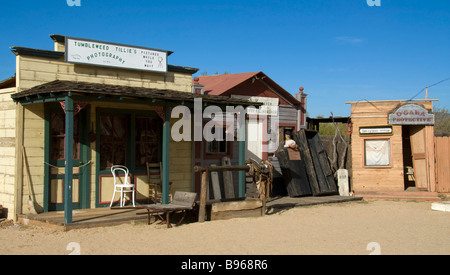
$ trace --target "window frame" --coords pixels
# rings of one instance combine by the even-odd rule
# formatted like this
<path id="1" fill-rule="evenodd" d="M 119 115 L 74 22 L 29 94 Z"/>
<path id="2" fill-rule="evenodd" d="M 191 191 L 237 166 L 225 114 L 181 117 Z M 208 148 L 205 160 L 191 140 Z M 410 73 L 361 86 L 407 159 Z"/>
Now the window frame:
<path id="1" fill-rule="evenodd" d="M 392 168 L 393 166 L 393 159 L 392 142 L 392 138 L 388 136 L 380 136 L 376 137 L 368 137 L 362 138 L 362 163 L 364 168 L 372 168 L 370 169 L 376 168 L 374 169 L 381 168 Z M 381 140 L 388 141 L 389 151 L 388 153 L 389 163 L 388 165 L 367 165 L 367 159 L 366 142 L 369 141 L 374 141 L 376 140 Z"/>

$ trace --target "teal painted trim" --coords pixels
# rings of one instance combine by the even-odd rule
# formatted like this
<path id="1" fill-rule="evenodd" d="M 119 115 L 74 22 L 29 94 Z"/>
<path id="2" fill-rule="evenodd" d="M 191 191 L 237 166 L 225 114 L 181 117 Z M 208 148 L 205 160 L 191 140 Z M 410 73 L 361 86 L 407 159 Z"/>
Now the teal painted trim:
<path id="1" fill-rule="evenodd" d="M 169 163 L 170 165 L 169 159 L 170 129 L 170 121 L 171 109 L 168 105 L 165 108 L 165 120 L 163 126 L 163 137 L 162 160 L 162 204 L 169 204 Z"/>
<path id="2" fill-rule="evenodd" d="M 25 100 L 21 100 L 19 101 L 21 105 L 26 106 L 26 105 L 42 103 L 49 103 L 63 101 L 65 100 L 65 96 L 57 96 L 59 97 L 41 98 L 26 98 Z"/>
<path id="3" fill-rule="evenodd" d="M 65 166 L 64 189 L 64 220 L 65 224 L 72 224 L 72 206 L 73 172 L 73 153 L 74 131 L 74 105 L 73 100 L 70 96 L 66 96 L 65 101 L 65 116 L 66 124 L 65 130 L 66 134 L 65 143 Z"/>
<path id="4" fill-rule="evenodd" d="M 91 154 L 89 137 L 90 127 L 90 107 L 85 107 L 87 108 L 79 113 L 81 116 L 81 124 L 80 149 L 80 166 L 87 163 L 91 160 Z M 79 172 L 80 178 L 80 209 L 89 209 L 90 205 L 91 175 L 91 165 L 88 165 L 81 167 Z"/>
<path id="5" fill-rule="evenodd" d="M 45 119 L 44 126 L 44 160 L 46 163 L 50 163 L 50 124 L 51 112 L 50 108 L 43 108 L 45 109 L 45 113 L 44 115 Z M 51 171 L 49 166 L 44 164 L 44 200 L 43 204 L 44 212 L 49 212 L 50 192 L 50 171 Z"/>
<path id="6" fill-rule="evenodd" d="M 244 167 L 245 163 L 246 143 L 246 131 L 247 115 L 245 115 L 245 119 L 242 119 L 240 124 L 241 124 L 239 131 L 239 138 L 240 140 L 238 141 L 239 145 L 239 165 Z M 245 184 L 245 171 L 240 171 L 238 172 L 239 178 L 239 183 L 238 194 L 239 198 L 244 198 L 246 189 Z M 241 137 L 244 137 L 242 141 Z"/>
<path id="7" fill-rule="evenodd" d="M 100 204 L 100 152 L 100 135 L 101 131 L 100 122 L 100 118 L 101 112 L 99 108 L 97 108 L 95 113 L 96 117 L 96 129 L 95 131 L 96 135 L 95 162 L 95 208 L 105 207 L 101 205 Z"/>

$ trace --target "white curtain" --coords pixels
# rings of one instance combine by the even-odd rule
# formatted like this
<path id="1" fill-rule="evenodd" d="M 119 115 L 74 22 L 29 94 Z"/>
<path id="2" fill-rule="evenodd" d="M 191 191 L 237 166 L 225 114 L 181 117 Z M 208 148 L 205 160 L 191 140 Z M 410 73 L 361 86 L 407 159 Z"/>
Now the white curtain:
<path id="1" fill-rule="evenodd" d="M 390 140 L 365 140 L 365 166 L 390 166 Z"/>

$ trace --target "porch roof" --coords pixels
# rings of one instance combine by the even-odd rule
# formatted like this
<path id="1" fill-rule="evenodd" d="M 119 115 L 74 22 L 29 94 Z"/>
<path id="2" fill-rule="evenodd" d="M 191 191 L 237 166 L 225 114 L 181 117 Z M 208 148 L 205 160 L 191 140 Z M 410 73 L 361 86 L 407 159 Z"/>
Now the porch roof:
<path id="1" fill-rule="evenodd" d="M 70 81 L 64 81 L 58 80 L 49 82 L 18 93 L 12 94 L 11 99 L 24 105 L 28 104 L 54 101 L 58 101 L 68 94 L 75 95 L 82 95 L 86 100 L 95 98 L 99 99 L 104 98 L 118 98 L 123 101 L 129 99 L 134 101 L 137 100 L 145 104 L 147 100 L 153 100 L 153 103 L 162 102 L 168 103 L 193 102 L 197 98 L 201 98 L 203 103 L 223 105 L 229 105 L 258 106 L 262 103 L 251 102 L 247 100 L 231 98 L 224 96 L 206 95 L 163 89 L 156 89 L 104 84 Z"/>

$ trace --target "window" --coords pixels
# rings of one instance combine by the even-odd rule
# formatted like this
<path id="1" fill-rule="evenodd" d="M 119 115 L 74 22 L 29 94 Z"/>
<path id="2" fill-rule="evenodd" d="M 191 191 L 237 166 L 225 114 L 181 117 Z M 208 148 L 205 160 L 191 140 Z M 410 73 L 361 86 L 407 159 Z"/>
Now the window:
<path id="1" fill-rule="evenodd" d="M 162 123 L 160 117 L 136 117 L 136 167 L 141 168 L 145 168 L 147 163 L 158 163 L 160 160 L 160 143 L 161 125 Z"/>
<path id="2" fill-rule="evenodd" d="M 52 160 L 65 160 L 65 114 L 61 112 L 55 112 L 51 114 L 50 126 L 51 136 L 50 152 L 50 156 Z M 73 155 L 73 159 L 79 159 L 80 156 L 79 151 L 80 144 L 79 131 L 80 125 L 79 121 L 79 116 L 74 116 L 74 132 Z"/>
<path id="3" fill-rule="evenodd" d="M 372 166 L 376 167 L 383 166 L 391 166 L 391 148 L 390 139 L 364 139 L 365 166 Z"/>
<path id="4" fill-rule="evenodd" d="M 127 116 L 107 115 L 101 115 L 100 118 L 100 165 L 102 170 L 113 165 L 126 165 L 127 147 Z"/>
<path id="5" fill-rule="evenodd" d="M 211 141 L 206 143 L 206 154 L 227 154 L 228 146 L 226 139 L 226 127 L 222 126 L 217 126 L 213 129 L 219 129 L 219 131 L 223 131 L 222 134 L 222 139 L 219 141 L 215 139 Z"/>

